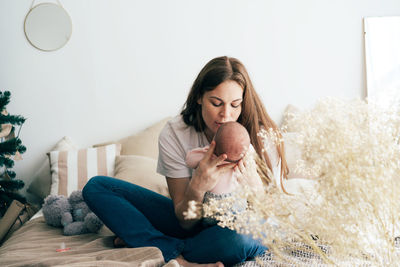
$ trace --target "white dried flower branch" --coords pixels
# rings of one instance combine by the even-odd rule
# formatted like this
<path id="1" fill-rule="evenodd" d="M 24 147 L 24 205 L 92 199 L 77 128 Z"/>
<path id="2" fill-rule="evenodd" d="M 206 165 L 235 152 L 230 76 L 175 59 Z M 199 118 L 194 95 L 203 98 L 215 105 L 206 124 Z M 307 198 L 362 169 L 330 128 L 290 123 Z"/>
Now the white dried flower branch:
<path id="1" fill-rule="evenodd" d="M 299 130 L 296 143 L 302 153 L 297 165 L 296 171 L 315 178 L 315 191 L 293 195 L 283 194 L 273 179 L 265 184 L 265 195 L 254 191 L 248 186 L 244 186 L 230 198 L 212 201 L 203 205 L 204 216 L 211 216 L 219 221 L 219 225 L 246 234 L 251 234 L 269 248 L 275 257 L 275 262 L 281 264 L 293 264 L 297 266 L 308 266 L 312 264 L 332 264 L 342 266 L 397 266 L 400 261 L 400 253 L 395 238 L 400 236 L 400 108 L 399 101 L 384 108 L 371 102 L 359 100 L 350 101 L 328 98 L 317 103 L 314 108 L 289 117 L 288 125 Z M 263 138 L 277 143 L 282 142 L 280 133 L 266 129 L 258 134 Z M 245 199 L 248 204 L 245 209 L 235 212 L 227 212 L 239 199 Z M 260 160 L 254 155 L 247 165 L 252 166 Z"/>

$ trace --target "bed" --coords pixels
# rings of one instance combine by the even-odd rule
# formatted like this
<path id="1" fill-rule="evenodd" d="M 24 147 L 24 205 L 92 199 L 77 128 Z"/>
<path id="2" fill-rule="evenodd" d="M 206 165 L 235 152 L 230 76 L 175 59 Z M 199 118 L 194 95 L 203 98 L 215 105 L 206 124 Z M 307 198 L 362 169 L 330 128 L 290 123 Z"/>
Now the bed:
<path id="1" fill-rule="evenodd" d="M 87 234 L 72 236 L 63 236 L 62 229 L 48 226 L 45 222 L 42 215 L 27 222 L 6 241 L 0 249 L 0 266 L 160 266 L 165 264 L 160 250 L 154 247 L 134 248 L 127 248 L 115 249 L 112 245 L 113 233 L 104 226 L 98 234 Z M 167 266 L 180 266 L 175 262 L 170 262 Z M 65 248 L 65 251 L 58 252 L 60 248 Z"/>
<path id="2" fill-rule="evenodd" d="M 72 191 L 83 187 L 84 182 L 80 181 L 93 176 L 106 165 L 105 174 L 143 186 L 164 195 L 169 196 L 165 178 L 156 173 L 157 156 L 158 152 L 157 141 L 159 133 L 169 118 L 167 118 L 134 135 L 118 140 L 96 145 L 83 151 L 78 149 L 67 136 L 60 140 L 49 154 L 50 161 L 44 162 L 27 191 L 43 200 L 48 194 L 60 194 L 69 195 Z M 175 260 L 165 264 L 160 250 L 154 247 L 132 248 L 114 248 L 112 244 L 114 234 L 105 226 L 97 233 L 85 234 L 73 236 L 63 236 L 61 228 L 56 228 L 46 224 L 40 211 L 6 240 L 0 248 L 0 266 L 164 266 L 180 266 Z M 67 168 L 71 168 L 71 162 L 79 162 L 81 153 L 86 153 L 88 160 L 84 163 L 86 172 L 83 178 L 74 176 L 71 170 L 63 170 Z M 243 266 L 256 266 L 255 261 L 239 264 Z M 90 156 L 97 162 L 97 168 L 93 168 Z M 102 152 L 107 152 L 107 156 L 100 156 Z M 69 159 L 70 163 L 66 163 L 62 160 Z M 98 164 L 103 160 L 104 164 Z M 74 168 L 83 169 L 79 166 Z"/>

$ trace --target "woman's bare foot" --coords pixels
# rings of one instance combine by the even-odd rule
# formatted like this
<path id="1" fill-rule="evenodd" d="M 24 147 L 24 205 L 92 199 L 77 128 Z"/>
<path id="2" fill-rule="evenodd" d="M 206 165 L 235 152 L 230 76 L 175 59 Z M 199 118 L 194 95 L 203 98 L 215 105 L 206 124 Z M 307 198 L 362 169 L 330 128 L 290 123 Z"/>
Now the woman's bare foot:
<path id="1" fill-rule="evenodd" d="M 221 262 L 212 263 L 206 264 L 201 264 L 189 262 L 188 261 L 184 259 L 182 255 L 179 255 L 175 260 L 181 265 L 179 266 L 188 267 L 220 267 L 224 267 L 223 263 Z"/>

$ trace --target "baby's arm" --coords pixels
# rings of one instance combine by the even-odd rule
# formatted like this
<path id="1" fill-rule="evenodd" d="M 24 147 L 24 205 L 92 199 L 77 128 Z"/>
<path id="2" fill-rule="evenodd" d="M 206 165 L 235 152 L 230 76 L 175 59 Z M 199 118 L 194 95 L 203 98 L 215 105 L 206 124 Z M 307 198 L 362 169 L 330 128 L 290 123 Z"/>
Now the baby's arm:
<path id="1" fill-rule="evenodd" d="M 186 156 L 186 163 L 189 168 L 193 169 L 197 168 L 198 165 L 200 161 L 204 156 L 204 154 L 208 151 L 209 147 L 210 146 L 205 146 L 207 147 L 200 148 L 196 148 L 192 150 L 189 151 Z"/>

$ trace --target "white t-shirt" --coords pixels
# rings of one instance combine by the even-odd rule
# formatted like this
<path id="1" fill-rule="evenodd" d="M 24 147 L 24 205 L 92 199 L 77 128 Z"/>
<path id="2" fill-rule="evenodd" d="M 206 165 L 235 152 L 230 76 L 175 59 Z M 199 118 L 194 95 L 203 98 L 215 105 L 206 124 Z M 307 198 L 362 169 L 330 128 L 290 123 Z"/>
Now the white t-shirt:
<path id="1" fill-rule="evenodd" d="M 187 126 L 183 120 L 182 115 L 179 115 L 167 122 L 160 134 L 158 143 L 159 147 L 159 152 L 157 168 L 158 173 L 164 176 L 172 178 L 183 178 L 192 176 L 192 170 L 187 166 L 185 161 L 187 152 L 198 147 L 203 147 L 210 144 L 203 132 L 197 132 L 193 126 Z"/>
<path id="2" fill-rule="evenodd" d="M 179 115 L 168 121 L 159 136 L 159 152 L 157 168 L 157 173 L 170 178 L 184 178 L 191 177 L 193 169 L 189 168 L 186 163 L 186 156 L 189 151 L 195 148 L 202 147 L 210 144 L 203 132 L 197 132 L 193 126 L 186 125 L 183 120 L 182 115 Z M 271 141 L 266 147 L 267 152 L 271 162 L 275 179 L 279 179 L 280 175 L 280 162 L 275 145 Z"/>

